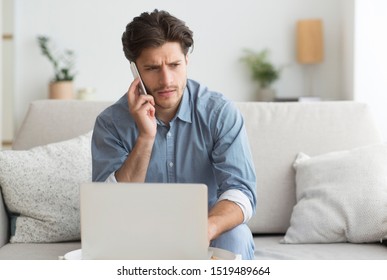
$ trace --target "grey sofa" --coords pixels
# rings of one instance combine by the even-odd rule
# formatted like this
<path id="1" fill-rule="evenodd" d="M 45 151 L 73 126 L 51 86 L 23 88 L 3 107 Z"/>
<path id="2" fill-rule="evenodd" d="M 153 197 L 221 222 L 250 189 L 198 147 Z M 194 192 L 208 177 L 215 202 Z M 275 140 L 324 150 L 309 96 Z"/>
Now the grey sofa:
<path id="1" fill-rule="evenodd" d="M 374 240 L 366 243 L 360 242 L 355 243 L 343 241 L 327 242 L 296 242 L 292 244 L 284 244 L 283 240 L 291 224 L 292 214 L 298 201 L 296 175 L 293 165 L 296 157 L 301 152 L 306 153 L 311 157 L 337 151 L 352 149 L 382 142 L 378 130 L 374 124 L 371 113 L 366 105 L 348 101 L 300 103 L 259 103 L 241 102 L 236 104 L 244 116 L 257 174 L 257 184 L 258 204 L 256 214 L 249 224 L 254 236 L 256 246 L 255 259 L 387 259 L 387 247 Z M 92 101 L 39 100 L 31 103 L 29 110 L 13 144 L 14 150 L 25 150 L 37 146 L 69 139 L 92 130 L 95 117 L 112 102 Z M 56 259 L 70 251 L 81 248 L 81 242 L 29 243 L 9 243 L 10 222 L 2 199 L 0 199 L 0 259 Z M 356 208 L 358 205 L 349 205 Z"/>

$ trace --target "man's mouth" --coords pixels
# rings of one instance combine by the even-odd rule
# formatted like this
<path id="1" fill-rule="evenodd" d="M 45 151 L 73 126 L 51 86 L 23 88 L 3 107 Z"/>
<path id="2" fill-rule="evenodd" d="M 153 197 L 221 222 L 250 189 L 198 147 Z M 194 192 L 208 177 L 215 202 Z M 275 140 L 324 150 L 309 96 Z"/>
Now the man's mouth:
<path id="1" fill-rule="evenodd" d="M 166 89 L 158 90 L 156 91 L 158 96 L 163 97 L 169 97 L 173 95 L 176 91 L 176 89 L 172 88 L 170 89 Z"/>

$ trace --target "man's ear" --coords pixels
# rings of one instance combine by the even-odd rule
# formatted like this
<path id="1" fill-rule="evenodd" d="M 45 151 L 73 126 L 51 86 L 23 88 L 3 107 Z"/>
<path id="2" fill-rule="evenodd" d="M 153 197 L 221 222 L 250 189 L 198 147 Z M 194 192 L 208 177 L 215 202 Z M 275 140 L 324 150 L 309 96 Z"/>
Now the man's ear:
<path id="1" fill-rule="evenodd" d="M 188 54 L 186 54 L 185 57 L 186 65 L 188 65 L 189 61 Z"/>

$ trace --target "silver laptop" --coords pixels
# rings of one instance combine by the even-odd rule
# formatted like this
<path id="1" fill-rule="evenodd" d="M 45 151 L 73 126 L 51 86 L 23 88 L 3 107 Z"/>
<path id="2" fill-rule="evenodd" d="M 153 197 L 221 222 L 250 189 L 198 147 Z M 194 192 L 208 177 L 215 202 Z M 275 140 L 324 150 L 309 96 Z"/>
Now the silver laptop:
<path id="1" fill-rule="evenodd" d="M 153 260 L 166 259 L 172 260 L 177 259 L 208 259 L 208 243 L 207 222 L 208 212 L 207 187 L 202 184 L 155 184 L 133 183 L 89 183 L 81 185 L 81 198 L 80 202 L 81 224 L 82 259 L 131 259 L 142 260 L 149 259 Z"/>

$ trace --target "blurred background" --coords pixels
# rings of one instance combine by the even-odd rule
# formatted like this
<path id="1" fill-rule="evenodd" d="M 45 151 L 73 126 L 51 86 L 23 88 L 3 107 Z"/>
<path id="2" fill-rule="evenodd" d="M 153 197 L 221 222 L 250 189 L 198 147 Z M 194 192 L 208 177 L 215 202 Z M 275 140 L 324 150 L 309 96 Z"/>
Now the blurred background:
<path id="1" fill-rule="evenodd" d="M 34 100 L 49 98 L 49 84 L 53 77 L 53 66 L 43 55 L 37 41 L 37 36 L 48 36 L 59 51 L 70 49 L 75 53 L 74 66 L 74 98 L 89 99 L 100 100 L 116 100 L 124 94 L 132 80 L 129 64 L 122 51 L 121 36 L 127 23 L 144 11 L 165 10 L 185 21 L 194 33 L 195 45 L 189 61 L 188 76 L 207 85 L 210 89 L 221 92 L 234 101 L 260 101 L 257 95 L 259 84 L 251 78 L 250 69 L 241 60 L 246 49 L 258 52 L 267 49 L 269 62 L 280 70 L 279 77 L 271 86 L 275 92 L 275 101 L 301 101 L 303 97 L 311 97 L 322 102 L 333 100 L 355 100 L 369 103 L 385 138 L 387 139 L 386 111 L 387 99 L 387 31 L 387 0 L 241 0 L 204 0 L 188 1 L 166 0 L 160 1 L 108 0 L 2 0 L 0 8 L 1 20 L 0 26 L 3 35 L 1 43 L 0 97 L 1 119 L 0 135 L 3 143 L 10 144 L 22 121 L 30 102 Z M 298 43 L 297 22 L 306 19 L 317 19 L 322 27 L 318 36 L 322 58 L 310 63 L 305 63 L 297 59 Z"/>

